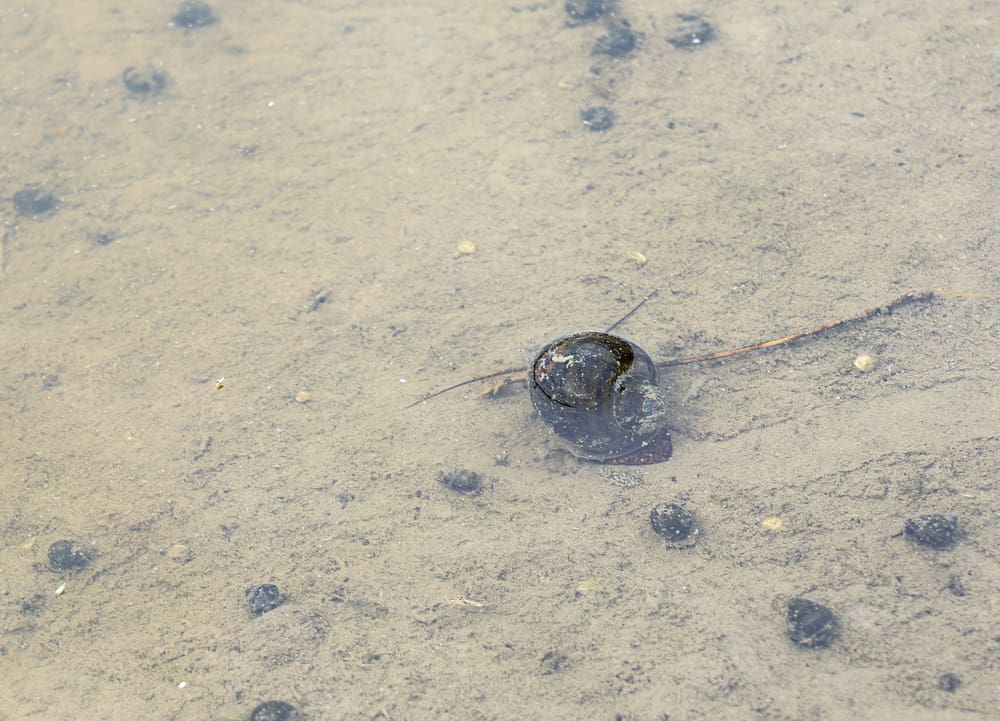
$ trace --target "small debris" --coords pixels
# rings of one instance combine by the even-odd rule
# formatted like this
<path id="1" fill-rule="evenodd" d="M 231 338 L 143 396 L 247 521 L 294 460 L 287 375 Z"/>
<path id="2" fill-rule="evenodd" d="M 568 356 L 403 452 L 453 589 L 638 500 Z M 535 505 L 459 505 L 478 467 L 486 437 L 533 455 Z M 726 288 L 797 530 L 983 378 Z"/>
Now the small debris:
<path id="1" fill-rule="evenodd" d="M 647 264 L 647 257 L 641 252 L 637 250 L 632 250 L 627 253 L 627 258 L 635 263 L 640 266 Z"/>
<path id="2" fill-rule="evenodd" d="M 763 520 L 761 524 L 764 531 L 774 532 L 780 530 L 783 524 L 781 517 L 770 517 Z"/>
<path id="3" fill-rule="evenodd" d="M 909 519 L 905 522 L 904 533 L 919 543 L 938 549 L 945 549 L 954 543 L 957 526 L 957 515 L 929 514 Z"/>
<path id="4" fill-rule="evenodd" d="M 459 596 L 451 599 L 446 599 L 443 601 L 444 605 L 451 606 L 482 608 L 486 605 L 483 603 L 463 596 Z"/>
<path id="5" fill-rule="evenodd" d="M 482 476 L 479 474 L 467 469 L 459 469 L 451 471 L 439 473 L 437 477 L 438 482 L 450 489 L 460 493 L 472 495 L 478 495 L 482 490 Z"/>
<path id="6" fill-rule="evenodd" d="M 460 254 L 466 255 L 470 255 L 475 253 L 477 249 L 476 243 L 471 240 L 467 239 L 458 243 L 457 249 Z"/>
<path id="7" fill-rule="evenodd" d="M 875 367 L 875 360 L 872 356 L 865 354 L 857 356 L 853 362 L 855 368 L 863 373 L 870 373 Z"/>

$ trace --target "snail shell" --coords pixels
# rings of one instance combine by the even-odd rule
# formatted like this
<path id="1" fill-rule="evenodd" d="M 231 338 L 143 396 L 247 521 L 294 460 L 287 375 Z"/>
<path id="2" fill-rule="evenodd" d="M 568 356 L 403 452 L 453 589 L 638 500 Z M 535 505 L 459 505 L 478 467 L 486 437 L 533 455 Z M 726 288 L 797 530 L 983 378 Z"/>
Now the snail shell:
<path id="1" fill-rule="evenodd" d="M 542 348 L 529 369 L 530 391 L 533 404 L 543 420 L 567 443 L 571 452 L 580 458 L 607 463 L 630 464 L 647 464 L 660 462 L 670 457 L 671 449 L 669 434 L 665 427 L 667 406 L 656 381 L 656 367 L 648 354 L 628 340 L 604 332 L 583 332 L 558 339 Z"/>

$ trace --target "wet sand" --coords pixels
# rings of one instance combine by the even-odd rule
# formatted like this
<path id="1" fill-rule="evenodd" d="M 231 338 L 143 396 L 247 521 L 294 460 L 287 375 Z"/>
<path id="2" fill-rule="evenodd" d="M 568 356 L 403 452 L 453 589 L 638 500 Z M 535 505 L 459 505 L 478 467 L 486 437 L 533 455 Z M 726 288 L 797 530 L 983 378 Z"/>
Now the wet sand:
<path id="1" fill-rule="evenodd" d="M 1000 301 L 945 296 L 768 352 L 664 372 L 675 456 L 663 464 L 631 468 L 584 463 L 560 450 L 520 389 L 493 400 L 477 384 L 405 409 L 424 394 L 476 375 L 527 363 L 541 344 L 573 331 L 605 328 L 655 288 L 661 292 L 618 330 L 658 359 L 716 351 L 801 330 L 923 288 L 998 293 L 996 8 L 947 2 L 910 8 L 753 4 L 726 7 L 620 3 L 639 44 L 619 60 L 590 53 L 603 23 L 569 26 L 561 3 L 477 3 L 466 11 L 432 0 L 424 3 L 217 3 L 218 24 L 188 31 L 169 26 L 170 4 L 44 4 L 3 12 L 0 132 L 3 237 L 0 314 L 3 401 L 0 405 L 0 719 L 242 719 L 264 699 L 285 699 L 312 719 L 962 719 L 990 719 L 996 710 L 996 598 L 1000 597 L 997 521 Z M 798 594 L 830 606 L 842 633 L 827 649 L 797 649 L 787 637 L 783 602 Z M 649 529 L 649 510 L 660 501 L 681 502 L 698 519 L 697 543 L 670 549 Z M 906 518 L 924 513 L 957 514 L 960 538 L 948 551 L 921 547 L 900 535 Z M 717 30 L 714 40 L 689 51 L 670 45 L 680 13 L 698 13 Z M 70 538 L 95 556 L 83 571 L 54 573 L 45 558 L 50 543 Z M 163 71 L 170 81 L 158 96 L 132 95 L 120 79 L 128 66 Z M 37 219 L 14 211 L 13 193 L 37 185 L 60 205 Z M 484 475 L 481 495 L 458 495 L 434 479 L 456 467 Z M 248 611 L 246 588 L 274 582 L 284 603 L 257 617 Z M 615 113 L 612 129 L 589 131 L 579 113 L 599 105 Z M 863 353 L 876 361 L 867 374 L 852 364 Z M 962 680 L 953 692 L 938 687 L 948 672 Z"/>

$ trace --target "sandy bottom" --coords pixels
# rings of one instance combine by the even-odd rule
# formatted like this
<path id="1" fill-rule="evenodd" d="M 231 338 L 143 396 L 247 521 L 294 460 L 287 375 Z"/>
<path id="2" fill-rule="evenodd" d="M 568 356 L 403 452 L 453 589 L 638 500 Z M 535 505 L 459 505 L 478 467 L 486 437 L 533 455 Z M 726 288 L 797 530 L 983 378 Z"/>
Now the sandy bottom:
<path id="1" fill-rule="evenodd" d="M 637 46 L 621 59 L 591 52 L 606 21 L 568 26 L 562 3 L 428 3 L 216 3 L 219 23 L 185 32 L 161 3 L 45 3 L 0 13 L 0 181 L 4 205 L 0 288 L 0 719 L 247 719 L 257 703 L 278 698 L 315 719 L 936 720 L 995 718 L 998 702 L 1000 300 L 943 294 L 784 348 L 662 372 L 675 454 L 668 462 L 635 468 L 580 462 L 556 443 L 517 383 L 496 399 L 476 383 L 407 409 L 421 395 L 493 370 L 524 367 L 543 343 L 574 331 L 606 328 L 655 288 L 660 292 L 618 330 L 659 360 L 735 347 L 812 327 L 920 289 L 1000 293 L 995 15 L 951 0 L 902 13 L 885 3 L 860 7 L 756 3 L 671 8 L 621 0 Z M 798 648 L 788 639 L 784 603 L 806 596 L 836 613 L 841 633 L 827 648 Z M 902 535 L 905 519 L 925 513 L 956 514 L 959 536 L 948 550 L 920 546 Z M 658 502 L 682 503 L 697 520 L 695 542 L 670 548 L 648 525 Z M 53 571 L 46 553 L 58 539 L 77 540 L 93 560 L 82 570 Z M 131 93 L 121 80 L 127 66 L 168 77 L 162 93 Z M 695 21 L 674 14 L 698 15 L 716 31 L 702 46 L 685 48 L 667 42 Z M 482 474 L 482 493 L 459 494 L 435 480 L 454 468 Z M 253 616 L 244 592 L 266 582 L 280 587 L 279 607 Z M 13 201 L 27 187 L 59 204 L 36 218 Z M 595 131 L 580 112 L 600 105 L 613 112 L 613 128 Z"/>

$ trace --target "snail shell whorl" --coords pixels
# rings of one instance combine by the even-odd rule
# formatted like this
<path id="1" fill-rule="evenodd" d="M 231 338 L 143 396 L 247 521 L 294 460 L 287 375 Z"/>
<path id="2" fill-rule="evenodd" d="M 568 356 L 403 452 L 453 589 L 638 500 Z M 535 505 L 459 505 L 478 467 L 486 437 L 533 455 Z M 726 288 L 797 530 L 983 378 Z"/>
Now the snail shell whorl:
<path id="1" fill-rule="evenodd" d="M 656 381 L 655 364 L 641 348 L 622 338 L 601 332 L 584 332 L 561 338 L 544 347 L 536 357 L 529 372 L 533 404 L 542 418 L 554 432 L 568 442 L 571 451 L 579 457 L 597 461 L 648 463 L 666 459 L 670 455 L 669 437 L 665 431 L 666 405 Z M 635 458 L 657 439 L 666 446 L 651 457 Z"/>

